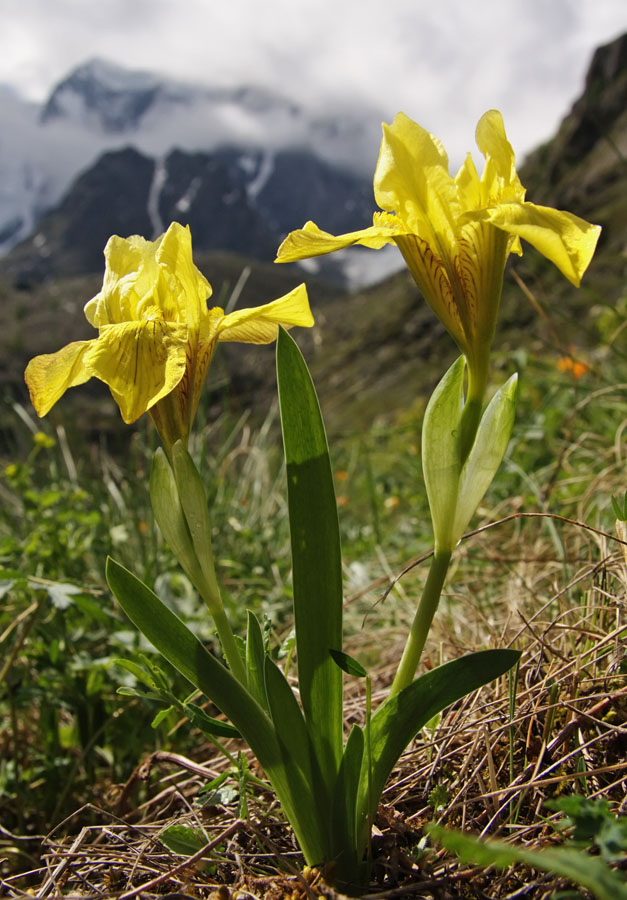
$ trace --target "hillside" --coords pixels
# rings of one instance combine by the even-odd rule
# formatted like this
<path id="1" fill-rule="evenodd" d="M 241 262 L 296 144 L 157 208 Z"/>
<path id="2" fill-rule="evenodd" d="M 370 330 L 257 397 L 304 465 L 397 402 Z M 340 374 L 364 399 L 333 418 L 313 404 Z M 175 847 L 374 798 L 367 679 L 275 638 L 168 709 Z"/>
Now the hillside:
<path id="1" fill-rule="evenodd" d="M 592 342 L 594 307 L 615 303 L 624 292 L 627 207 L 627 39 L 626 35 L 595 52 L 582 95 L 563 121 L 555 137 L 531 155 L 520 169 L 529 200 L 565 208 L 604 226 L 598 251 L 579 291 L 571 287 L 552 266 L 527 246 L 522 259 L 512 258 L 506 281 L 502 313 L 494 347 L 507 352 L 516 350 L 521 331 L 525 331 L 525 348 L 557 356 Z M 418 411 L 435 372 L 439 374 L 456 350 L 420 297 L 409 275 L 403 271 L 377 285 L 348 295 L 324 282 L 307 279 L 317 325 L 310 333 L 301 332 L 298 339 L 311 364 L 331 431 L 359 430 L 377 419 L 389 422 L 415 404 Z M 82 316 L 81 307 L 100 287 L 102 274 L 77 276 L 37 285 L 14 286 L 7 276 L 0 285 L 0 339 L 2 343 L 0 382 L 8 395 L 26 398 L 20 374 L 31 355 L 56 349 L 69 340 L 93 335 Z M 213 395 L 216 403 L 252 403 L 257 411 L 265 410 L 271 402 L 274 383 L 273 349 L 222 345 L 210 378 L 221 389 Z M 273 300 L 303 279 L 296 266 L 274 266 L 223 253 L 198 254 L 198 263 L 214 286 L 214 302 L 224 304 L 244 269 L 250 271 L 238 302 L 241 307 Z M 94 385 L 90 394 L 83 389 L 66 396 L 54 416 L 76 409 L 87 427 L 112 428 L 119 419 L 106 390 Z"/>

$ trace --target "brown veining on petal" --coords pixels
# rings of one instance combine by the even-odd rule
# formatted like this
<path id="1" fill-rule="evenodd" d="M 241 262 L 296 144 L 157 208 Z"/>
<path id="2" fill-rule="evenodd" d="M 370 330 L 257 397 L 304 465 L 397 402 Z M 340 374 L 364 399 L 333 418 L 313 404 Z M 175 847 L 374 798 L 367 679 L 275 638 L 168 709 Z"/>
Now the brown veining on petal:
<path id="1" fill-rule="evenodd" d="M 395 240 L 413 277 L 425 299 L 463 351 L 466 347 L 466 335 L 464 326 L 444 261 L 434 252 L 432 246 L 425 240 L 414 234 L 396 236 Z"/>
<path id="2" fill-rule="evenodd" d="M 458 251 L 453 257 L 453 266 L 458 284 L 456 293 L 459 306 L 463 309 L 461 314 L 465 323 L 467 335 L 474 334 L 479 313 L 481 287 L 480 280 L 480 272 L 477 263 L 480 251 L 476 241 L 476 232 L 466 232 L 459 236 L 457 244 Z"/>

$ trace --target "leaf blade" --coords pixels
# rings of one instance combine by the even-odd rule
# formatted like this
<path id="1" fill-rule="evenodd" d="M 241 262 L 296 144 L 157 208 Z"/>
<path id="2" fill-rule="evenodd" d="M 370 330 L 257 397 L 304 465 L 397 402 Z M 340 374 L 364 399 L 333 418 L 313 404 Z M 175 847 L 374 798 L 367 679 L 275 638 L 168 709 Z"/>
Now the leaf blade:
<path id="1" fill-rule="evenodd" d="M 459 699 L 504 673 L 521 657 L 519 651 L 495 649 L 476 652 L 452 661 L 425 673 L 400 692 L 387 698 L 375 712 L 371 720 L 371 746 L 372 768 L 371 795 L 373 805 L 377 803 L 393 767 L 415 734 L 436 714 Z M 363 765 L 359 790 L 358 813 L 361 821 L 374 815 L 376 808 L 368 810 L 368 793 L 367 772 Z M 369 813 L 364 816 L 364 809 Z"/>
<path id="2" fill-rule="evenodd" d="M 600 900 L 627 900 L 627 888 L 622 877 L 611 869 L 601 858 L 592 856 L 577 849 L 562 847 L 539 850 L 525 849 L 496 840 L 480 841 L 474 837 L 457 831 L 433 825 L 429 829 L 430 834 L 446 848 L 456 853 L 463 861 L 483 865 L 495 865 L 501 869 L 517 862 L 523 863 L 543 871 L 548 871 L 565 877 L 587 888 Z"/>
<path id="3" fill-rule="evenodd" d="M 288 483 L 288 498 L 293 566 L 294 606 L 301 701 L 315 754 L 326 777 L 326 789 L 330 798 L 342 755 L 342 674 L 329 655 L 329 650 L 342 650 L 342 581 L 340 537 L 334 486 L 326 435 L 314 386 L 304 360 L 294 340 L 281 328 L 277 343 L 277 374 Z"/>
<path id="4" fill-rule="evenodd" d="M 153 592 L 129 571 L 109 557 L 107 561 L 106 576 L 110 587 L 124 611 L 137 627 L 165 658 L 173 664 L 190 683 L 210 697 L 241 733 L 267 774 L 284 808 L 308 862 L 318 864 L 324 858 L 324 848 L 310 827 L 308 808 L 303 809 L 286 776 L 282 754 L 273 724 L 266 713 L 231 672 L 209 653 L 202 644 L 173 612 L 166 607 Z"/>

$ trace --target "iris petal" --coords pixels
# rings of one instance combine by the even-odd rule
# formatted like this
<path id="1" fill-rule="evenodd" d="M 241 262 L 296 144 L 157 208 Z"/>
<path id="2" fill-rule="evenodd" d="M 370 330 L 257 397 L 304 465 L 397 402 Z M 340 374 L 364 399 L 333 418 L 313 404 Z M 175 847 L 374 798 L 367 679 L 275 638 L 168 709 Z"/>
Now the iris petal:
<path id="1" fill-rule="evenodd" d="M 186 322 L 189 328 L 198 328 L 200 319 L 207 311 L 207 301 L 213 293 L 210 284 L 193 263 L 192 252 L 191 233 L 189 227 L 184 227 L 177 223 L 173 223 L 163 236 L 156 254 L 157 261 L 161 269 L 169 275 L 168 296 L 174 295 L 177 299 L 177 320 Z"/>
<path id="2" fill-rule="evenodd" d="M 379 158 L 374 178 L 375 199 L 382 209 L 396 213 L 410 231 L 429 239 L 433 230 L 449 241 L 454 237 L 457 200 L 454 182 L 448 171 L 448 158 L 440 141 L 404 114 L 399 112 L 391 126 L 383 124 L 383 136 Z"/>
<path id="3" fill-rule="evenodd" d="M 592 258 L 601 231 L 600 226 L 593 225 L 570 213 L 524 202 L 501 204 L 492 208 L 476 212 L 475 216 L 486 220 L 510 234 L 527 241 L 548 259 L 555 264 L 565 277 L 577 287 Z"/>
<path id="4" fill-rule="evenodd" d="M 218 325 L 218 340 L 265 344 L 276 339 L 279 325 L 285 327 L 300 326 L 311 327 L 314 323 L 307 297 L 305 286 L 301 285 L 280 299 L 256 308 L 237 311 L 225 316 Z"/>
<path id="5" fill-rule="evenodd" d="M 95 342 L 90 340 L 70 343 L 56 353 L 40 355 L 29 362 L 25 372 L 25 378 L 33 406 L 40 417 L 44 417 L 68 388 L 84 383 L 90 379 L 91 373 L 85 368 L 84 356 Z"/>
<path id="6" fill-rule="evenodd" d="M 484 198 L 483 205 L 505 201 L 524 199 L 525 191 L 520 183 L 516 170 L 514 151 L 507 138 L 501 113 L 496 110 L 489 110 L 480 118 L 476 131 L 476 141 L 480 150 L 486 158 L 486 164 L 482 179 Z"/>
<path id="7" fill-rule="evenodd" d="M 311 221 L 307 222 L 302 229 L 291 232 L 280 246 L 277 255 L 276 262 L 289 262 L 326 254 L 357 244 L 374 249 L 380 249 L 387 244 L 393 242 L 395 235 L 406 233 L 406 230 L 395 216 L 375 214 L 374 223 L 371 227 L 339 236 L 335 236 L 321 230 Z"/>
<path id="8" fill-rule="evenodd" d="M 126 423 L 133 422 L 175 388 L 185 374 L 187 333 L 184 326 L 168 324 L 161 320 L 132 322 L 102 327 L 99 339 L 92 341 L 84 360 L 86 369 L 108 385 Z"/>

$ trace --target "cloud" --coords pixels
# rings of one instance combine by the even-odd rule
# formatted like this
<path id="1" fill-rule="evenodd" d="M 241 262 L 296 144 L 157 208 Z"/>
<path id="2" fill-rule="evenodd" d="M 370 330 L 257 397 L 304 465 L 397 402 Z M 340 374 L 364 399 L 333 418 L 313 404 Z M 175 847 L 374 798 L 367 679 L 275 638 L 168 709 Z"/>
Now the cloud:
<path id="1" fill-rule="evenodd" d="M 579 91 L 593 48 L 621 32 L 626 22 L 624 0 L 473 0 L 445 0 L 433 5 L 410 0 L 322 0 L 229 0 L 228 4 L 196 0 L 101 0 L 97 4 L 74 0 L 5 0 L 3 13 L 4 51 L 0 63 L 0 78 L 40 98 L 74 66 L 96 55 L 133 68 L 143 68 L 206 84 L 263 84 L 320 111 L 353 104 L 370 108 L 390 121 L 399 108 L 442 137 L 455 163 L 472 147 L 475 122 L 486 108 L 495 106 L 503 111 L 513 144 L 521 155 L 550 134 Z"/>

